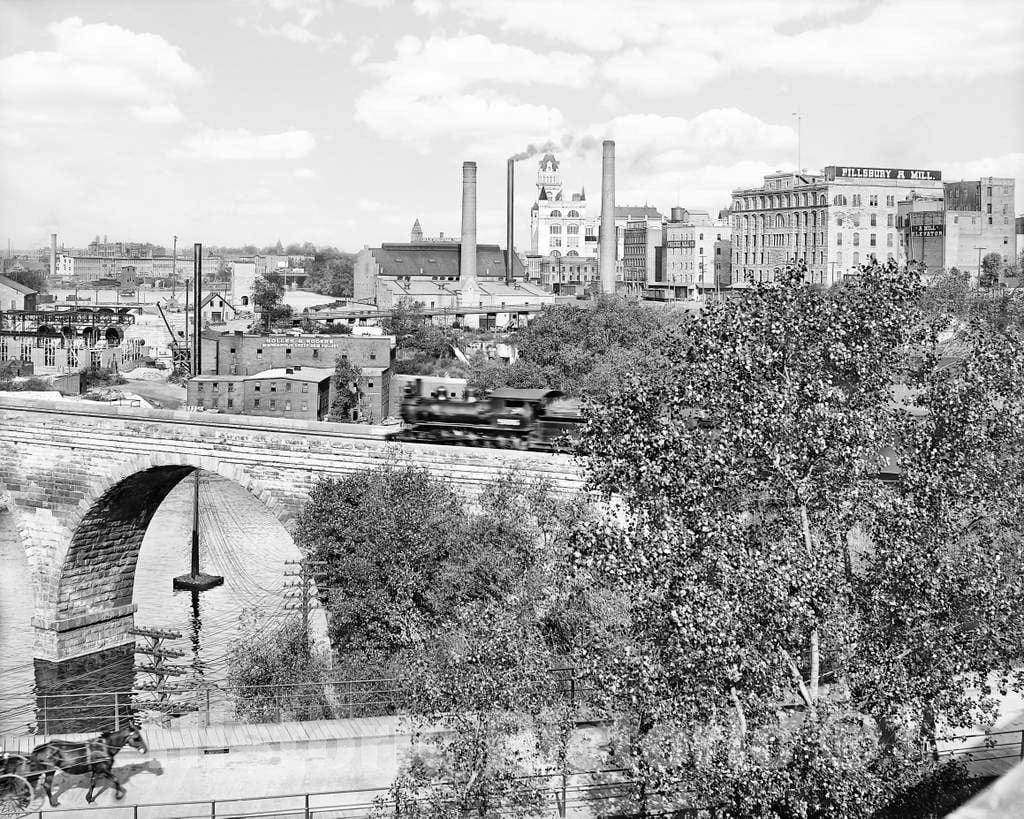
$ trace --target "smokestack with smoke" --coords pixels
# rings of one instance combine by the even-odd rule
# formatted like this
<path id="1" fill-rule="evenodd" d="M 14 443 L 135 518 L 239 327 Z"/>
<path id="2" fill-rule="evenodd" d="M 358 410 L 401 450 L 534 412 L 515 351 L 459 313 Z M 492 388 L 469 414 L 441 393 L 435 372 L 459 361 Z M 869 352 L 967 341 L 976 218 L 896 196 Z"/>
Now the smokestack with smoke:
<path id="1" fill-rule="evenodd" d="M 463 163 L 462 210 L 462 232 L 460 242 L 460 277 L 463 290 L 476 288 L 477 284 L 477 189 L 477 168 L 475 162 L 467 161 Z"/>
<path id="2" fill-rule="evenodd" d="M 599 272 L 600 276 L 602 293 L 606 295 L 615 294 L 617 241 L 615 219 L 615 143 L 611 140 L 605 140 L 602 144 L 602 175 Z"/>
<path id="3" fill-rule="evenodd" d="M 513 280 L 514 228 L 514 191 L 515 159 L 511 158 L 507 162 L 507 202 L 506 225 L 507 232 L 506 241 L 506 283 L 512 284 Z"/>

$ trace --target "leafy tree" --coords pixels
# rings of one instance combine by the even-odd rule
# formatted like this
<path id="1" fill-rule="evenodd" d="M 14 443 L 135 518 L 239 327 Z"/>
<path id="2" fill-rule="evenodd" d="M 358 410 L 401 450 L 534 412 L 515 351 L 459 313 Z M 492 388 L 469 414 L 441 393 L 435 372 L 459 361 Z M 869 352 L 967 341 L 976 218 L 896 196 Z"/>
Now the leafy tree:
<path id="1" fill-rule="evenodd" d="M 360 369 L 345 358 L 339 356 L 336 361 L 335 371 L 332 377 L 332 398 L 328 420 L 335 421 L 350 421 L 352 417 L 352 410 L 357 409 L 359 400 L 359 382 L 361 375 Z"/>
<path id="2" fill-rule="evenodd" d="M 583 439 L 590 483 L 613 502 L 618 515 L 580 534 L 580 562 L 630 605 L 616 640 L 589 645 L 588 654 L 610 711 L 620 715 L 619 757 L 640 783 L 633 802 L 641 813 L 692 798 L 736 816 L 868 816 L 933 770 L 918 756 L 921 740 L 934 741 L 940 724 L 966 726 L 992 711 L 995 686 L 1017 685 L 1011 671 L 1024 646 L 1016 621 L 1024 603 L 1019 544 L 1020 472 L 1024 385 L 1023 349 L 981 328 L 956 375 L 940 364 L 937 322 L 924 322 L 917 273 L 864 266 L 858 280 L 825 291 L 805 285 L 800 270 L 789 270 L 778 287 L 759 284 L 735 300 L 716 305 L 667 334 L 663 378 L 632 377 L 596 411 Z M 906 374 L 910 352 L 925 363 L 912 373 L 915 405 L 894 406 L 891 385 Z M 899 483 L 883 484 L 879 451 L 896 444 L 904 473 Z"/>
<path id="3" fill-rule="evenodd" d="M 278 277 L 271 273 L 264 277 L 257 277 L 253 289 L 253 302 L 259 309 L 264 321 L 266 331 L 269 331 L 274 322 L 289 317 L 292 313 L 292 307 L 283 304 L 284 289 Z"/>
<path id="4" fill-rule="evenodd" d="M 461 499 L 448 485 L 418 468 L 391 464 L 341 479 L 322 479 L 314 489 L 298 520 L 296 539 L 308 556 L 325 564 L 323 575 L 316 578 L 320 589 L 325 589 L 331 642 L 340 653 L 364 653 L 369 661 L 384 664 L 399 651 L 418 643 L 424 634 L 437 624 L 449 606 L 452 592 L 436 582 L 443 564 L 453 552 L 461 550 L 465 513 Z"/>
<path id="5" fill-rule="evenodd" d="M 243 633 L 242 638 L 232 644 L 228 653 L 228 686 L 233 696 L 236 716 L 249 722 L 272 722 L 282 719 L 320 719 L 333 717 L 321 684 L 328 680 L 329 660 L 320 651 L 309 647 L 297 615 L 276 626 L 269 622 L 255 610 L 243 611 L 240 621 Z"/>
<path id="6" fill-rule="evenodd" d="M 1003 264 L 1001 254 L 993 252 L 985 255 L 982 260 L 982 269 L 979 278 L 979 284 L 981 287 L 990 288 L 998 285 Z"/>
<path id="7" fill-rule="evenodd" d="M 631 373 L 657 369 L 666 330 L 679 322 L 679 314 L 628 302 L 622 299 L 602 297 L 592 306 L 559 305 L 546 309 L 518 334 L 519 360 L 505 370 L 485 365 L 471 378 L 482 385 L 546 387 L 601 400 L 612 385 L 619 384 Z M 508 378 L 504 384 L 497 384 L 503 377 Z"/>

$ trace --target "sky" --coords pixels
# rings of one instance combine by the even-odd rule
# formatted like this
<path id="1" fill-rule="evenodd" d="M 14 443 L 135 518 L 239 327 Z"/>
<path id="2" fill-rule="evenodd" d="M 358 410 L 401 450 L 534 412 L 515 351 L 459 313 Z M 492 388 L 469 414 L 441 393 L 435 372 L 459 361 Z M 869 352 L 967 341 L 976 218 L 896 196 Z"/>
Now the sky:
<path id="1" fill-rule="evenodd" d="M 585 191 L 597 210 L 600 186 L 600 140 L 616 140 L 618 203 L 715 210 L 729 205 L 732 188 L 757 185 L 764 173 L 833 164 L 942 170 L 944 179 L 1017 176 L 1016 211 L 1024 214 L 1024 4 L 1018 0 L 717 0 L 713 2 L 610 0 L 0 0 L 0 232 L 17 247 L 44 246 L 53 230 L 66 247 L 81 247 L 100 234 L 116 240 L 230 245 L 311 242 L 352 250 L 386 241 L 406 241 L 416 217 L 427 235 L 460 233 L 461 162 L 475 159 L 479 169 L 479 241 L 504 244 L 505 158 L 537 146 L 556 145 L 566 188 Z M 536 156 L 517 163 L 517 248 L 528 248 L 528 212 L 536 193 Z"/>

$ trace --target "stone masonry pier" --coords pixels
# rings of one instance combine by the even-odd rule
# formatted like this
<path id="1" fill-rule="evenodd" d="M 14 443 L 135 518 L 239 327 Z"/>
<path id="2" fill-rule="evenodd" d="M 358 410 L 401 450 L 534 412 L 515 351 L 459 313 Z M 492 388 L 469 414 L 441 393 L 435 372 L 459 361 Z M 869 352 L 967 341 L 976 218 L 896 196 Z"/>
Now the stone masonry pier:
<path id="1" fill-rule="evenodd" d="M 36 660 L 60 661 L 123 645 L 132 640 L 134 570 L 145 532 L 154 513 L 174 486 L 198 468 L 233 479 L 268 507 L 288 530 L 318 477 L 347 475 L 392 461 L 422 466 L 471 495 L 484 483 L 509 470 L 525 478 L 547 479 L 558 494 L 574 495 L 583 485 L 575 464 L 566 456 L 514 451 L 387 442 L 383 427 L 114 407 L 81 402 L 27 400 L 14 393 L 0 393 L 0 527 L 13 527 L 25 551 L 32 589 Z"/>

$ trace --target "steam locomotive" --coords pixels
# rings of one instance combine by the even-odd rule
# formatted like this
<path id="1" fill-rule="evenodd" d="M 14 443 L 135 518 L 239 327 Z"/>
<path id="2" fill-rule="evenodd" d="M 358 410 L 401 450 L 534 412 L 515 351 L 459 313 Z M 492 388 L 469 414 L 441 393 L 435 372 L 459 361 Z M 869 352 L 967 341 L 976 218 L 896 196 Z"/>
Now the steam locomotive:
<path id="1" fill-rule="evenodd" d="M 583 422 L 580 403 L 555 390 L 501 388 L 482 398 L 469 393 L 460 398 L 440 388 L 428 395 L 423 395 L 422 384 L 418 381 L 407 389 L 401 408 L 404 429 L 387 437 L 392 440 L 543 451 L 570 451 L 577 439 Z"/>

